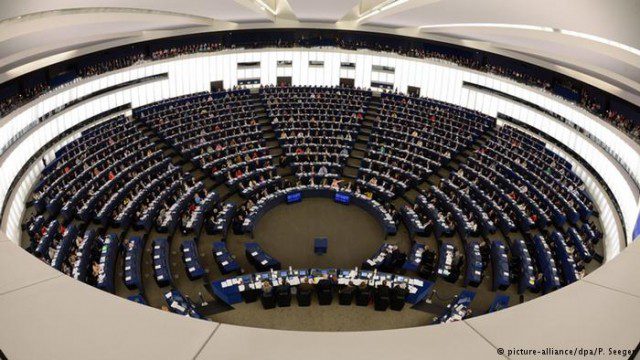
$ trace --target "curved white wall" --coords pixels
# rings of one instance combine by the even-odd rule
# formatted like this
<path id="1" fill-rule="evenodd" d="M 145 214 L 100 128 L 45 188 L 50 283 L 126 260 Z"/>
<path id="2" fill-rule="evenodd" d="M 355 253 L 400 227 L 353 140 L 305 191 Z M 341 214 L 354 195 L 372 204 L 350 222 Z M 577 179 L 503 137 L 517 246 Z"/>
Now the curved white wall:
<path id="1" fill-rule="evenodd" d="M 626 243 L 631 241 L 631 233 L 638 211 L 637 191 L 630 185 L 629 176 L 621 167 L 614 165 L 613 159 L 593 142 L 550 117 L 512 101 L 463 87 L 463 80 L 503 91 L 540 105 L 563 116 L 600 137 L 629 165 L 636 180 L 640 181 L 640 147 L 614 128 L 563 100 L 535 89 L 496 76 L 458 67 L 450 63 L 407 58 L 391 54 L 366 51 L 350 51 L 327 48 L 323 49 L 285 49 L 239 50 L 189 56 L 140 64 L 133 67 L 73 84 L 31 104 L 28 108 L 0 120 L 0 146 L 35 119 L 53 109 L 76 98 L 100 89 L 130 80 L 156 74 L 169 73 L 169 79 L 127 88 L 87 101 L 31 130 L 25 138 L 16 143 L 2 155 L 0 166 L 3 176 L 0 182 L 0 202 L 4 200 L 9 185 L 23 164 L 50 139 L 72 126 L 93 115 L 122 104 L 130 103 L 135 107 L 163 99 L 200 91 L 209 91 L 211 81 L 222 81 L 226 88 L 234 86 L 242 79 L 259 78 L 261 84 L 275 84 L 278 76 L 291 76 L 293 85 L 338 86 L 341 77 L 353 78 L 356 87 L 370 87 L 372 82 L 392 83 L 396 89 L 405 92 L 408 86 L 420 87 L 422 95 L 481 111 L 492 116 L 501 112 L 536 127 L 569 146 L 590 163 L 607 182 L 620 206 L 627 229 L 620 232 L 612 221 L 605 222 L 607 258 L 615 256 Z M 8 238 L 17 243 L 20 235 L 19 225 L 26 197 L 37 177 L 37 171 L 32 171 L 11 199 L 2 224 Z M 598 201 L 599 209 L 605 214 L 615 214 L 608 201 Z M 258 68 L 238 69 L 237 62 L 261 62 Z M 371 71 L 374 64 L 394 68 L 393 72 Z M 356 63 L 355 69 L 341 68 L 341 62 Z M 292 66 L 278 67 L 277 61 L 291 60 Z M 324 66 L 309 66 L 309 61 L 324 61 Z"/>

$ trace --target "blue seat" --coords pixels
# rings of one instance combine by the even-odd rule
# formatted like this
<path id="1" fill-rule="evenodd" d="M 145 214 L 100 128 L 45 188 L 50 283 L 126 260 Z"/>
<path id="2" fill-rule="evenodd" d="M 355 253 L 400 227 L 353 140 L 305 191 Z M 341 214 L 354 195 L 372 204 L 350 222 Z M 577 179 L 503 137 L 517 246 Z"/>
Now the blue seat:
<path id="1" fill-rule="evenodd" d="M 71 223 L 66 229 L 63 235 L 62 239 L 57 248 L 53 259 L 52 260 L 51 266 L 59 270 L 61 269 L 63 263 L 68 257 L 72 246 L 76 238 L 78 232 L 76 227 Z"/>
<path id="2" fill-rule="evenodd" d="M 468 290 L 462 290 L 460 294 L 455 297 L 454 298 L 447 307 L 443 314 L 436 320 L 436 323 L 441 323 L 448 322 L 454 320 L 461 320 L 466 318 L 467 314 L 462 311 L 469 309 L 471 304 L 475 297 L 476 293 Z"/>
<path id="3" fill-rule="evenodd" d="M 130 238 L 129 242 L 130 246 L 125 250 L 124 269 L 124 273 L 123 273 L 125 285 L 130 289 L 142 289 L 141 267 L 141 262 L 144 245 L 143 239 L 137 236 Z"/>
<path id="4" fill-rule="evenodd" d="M 439 252 L 439 256 L 437 273 L 445 280 L 452 283 L 456 282 L 459 276 L 459 271 L 455 256 L 456 250 L 455 246 L 450 244 L 444 243 L 440 247 Z"/>
<path id="5" fill-rule="evenodd" d="M 169 263 L 169 244 L 167 238 L 158 238 L 153 241 L 152 258 L 153 258 L 154 274 L 156 281 L 160 287 L 163 287 L 172 284 L 172 278 Z"/>
<path id="6" fill-rule="evenodd" d="M 127 299 L 131 301 L 136 302 L 143 305 L 147 305 L 147 303 L 142 295 L 143 294 L 137 294 L 127 297 Z"/>
<path id="7" fill-rule="evenodd" d="M 203 317 L 196 310 L 194 305 L 177 290 L 175 289 L 165 293 L 165 299 L 167 303 L 169 310 L 174 313 L 181 315 L 189 316 L 189 317 L 202 319 Z"/>
<path id="8" fill-rule="evenodd" d="M 543 274 L 542 289 L 545 294 L 561 287 L 560 280 L 554 259 L 546 241 L 541 235 L 536 235 L 533 239 L 534 248 L 535 248 L 537 262 L 540 272 Z"/>
<path id="9" fill-rule="evenodd" d="M 592 259 L 592 255 L 586 246 L 584 240 L 580 235 L 575 228 L 569 228 L 568 233 L 568 237 L 580 257 L 584 262 L 589 263 Z"/>
<path id="10" fill-rule="evenodd" d="M 467 244 L 466 249 L 467 260 L 467 264 L 465 280 L 465 286 L 470 286 L 477 287 L 482 280 L 483 265 L 482 261 L 482 257 L 480 251 L 480 247 L 477 241 L 475 240 Z"/>
<path id="11" fill-rule="evenodd" d="M 508 307 L 509 305 L 509 296 L 500 294 L 496 294 L 496 295 L 489 308 L 487 312 L 488 313 L 495 312 L 503 309 Z"/>
<path id="12" fill-rule="evenodd" d="M 212 246 L 213 255 L 216 262 L 222 274 L 227 274 L 241 270 L 240 267 L 236 260 L 229 252 L 224 242 L 214 242 Z"/>
<path id="13" fill-rule="evenodd" d="M 78 258 L 75 263 L 72 272 L 72 276 L 77 280 L 84 282 L 86 282 L 87 278 L 87 274 L 91 265 L 91 255 L 95 240 L 97 236 L 95 231 L 92 229 L 90 229 L 85 232 L 83 237 L 83 241 L 81 245 L 77 250 L 77 254 Z"/>
<path id="14" fill-rule="evenodd" d="M 314 253 L 317 254 L 324 254 L 327 252 L 328 244 L 328 239 L 325 237 L 314 238 Z"/>
<path id="15" fill-rule="evenodd" d="M 512 255 L 518 263 L 519 278 L 518 281 L 518 293 L 523 294 L 527 290 L 535 290 L 535 279 L 534 270 L 531 257 L 525 243 L 521 238 L 513 241 L 511 249 L 512 251 Z"/>
<path id="16" fill-rule="evenodd" d="M 411 251 L 408 257 L 403 266 L 403 270 L 413 271 L 417 271 L 420 264 L 422 260 L 422 255 L 425 249 L 425 245 L 418 243 L 414 243 L 412 247 Z"/>
<path id="17" fill-rule="evenodd" d="M 245 253 L 249 262 L 259 271 L 276 270 L 280 270 L 281 266 L 280 262 L 272 257 L 263 250 L 258 243 L 249 242 L 251 243 L 245 243 Z"/>
<path id="18" fill-rule="evenodd" d="M 114 291 L 114 285 L 115 265 L 119 242 L 116 234 L 110 234 L 105 237 L 104 242 L 100 251 L 100 258 L 99 265 L 101 269 L 101 273 L 98 277 L 96 286 L 101 289 L 113 293 Z"/>
<path id="19" fill-rule="evenodd" d="M 54 219 L 49 224 L 47 227 L 46 232 L 40 239 L 39 243 L 37 245 L 35 250 L 35 254 L 43 257 L 48 258 L 49 254 L 49 249 L 52 243 L 54 238 L 59 235 L 59 224 L 58 220 Z"/>
<path id="20" fill-rule="evenodd" d="M 510 284 L 510 274 L 508 257 L 506 252 L 506 248 L 503 242 L 499 240 L 496 240 L 491 243 L 491 254 L 493 277 L 493 291 L 500 290 L 504 290 L 508 288 Z"/>
<path id="21" fill-rule="evenodd" d="M 573 258 L 569 252 L 565 241 L 561 234 L 557 231 L 555 231 L 551 234 L 550 238 L 554 245 L 556 257 L 560 265 L 562 277 L 565 284 L 569 284 L 575 282 L 580 278 L 576 268 L 575 262 Z"/>
<path id="22" fill-rule="evenodd" d="M 197 245 L 194 239 L 189 239 L 182 242 L 181 246 L 182 254 L 182 259 L 184 263 L 188 276 L 191 280 L 195 280 L 200 278 L 206 273 L 200 263 Z"/>

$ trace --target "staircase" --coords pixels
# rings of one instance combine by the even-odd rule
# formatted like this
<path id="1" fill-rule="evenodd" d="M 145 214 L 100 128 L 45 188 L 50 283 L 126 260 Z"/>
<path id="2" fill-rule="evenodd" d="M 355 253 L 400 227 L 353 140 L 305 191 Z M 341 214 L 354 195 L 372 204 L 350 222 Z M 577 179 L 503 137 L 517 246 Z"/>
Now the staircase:
<path id="1" fill-rule="evenodd" d="M 354 180 L 357 176 L 360 165 L 362 160 L 366 154 L 369 140 L 371 134 L 373 129 L 373 120 L 378 113 L 381 106 L 380 95 L 374 93 L 367 107 L 367 111 L 362 122 L 352 150 L 348 158 L 345 166 L 343 170 L 343 180 Z"/>
<path id="2" fill-rule="evenodd" d="M 281 148 L 275 133 L 271 125 L 271 119 L 268 117 L 266 109 L 259 93 L 253 93 L 252 96 L 256 101 L 258 105 L 255 109 L 257 114 L 259 124 L 270 155 L 273 157 L 272 162 L 277 168 L 277 173 L 283 178 L 293 176 L 291 169 L 287 166 L 283 166 L 282 162 L 283 158 L 284 150 Z"/>

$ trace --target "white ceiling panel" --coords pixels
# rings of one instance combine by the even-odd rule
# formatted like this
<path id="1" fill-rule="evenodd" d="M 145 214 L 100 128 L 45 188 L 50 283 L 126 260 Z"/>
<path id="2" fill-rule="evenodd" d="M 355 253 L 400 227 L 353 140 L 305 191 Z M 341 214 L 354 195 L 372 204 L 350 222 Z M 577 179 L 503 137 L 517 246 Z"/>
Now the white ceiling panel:
<path id="1" fill-rule="evenodd" d="M 103 41 L 103 49 L 115 43 L 121 44 L 159 37 L 209 31 L 222 31 L 240 29 L 315 27 L 373 31 L 428 38 L 484 50 L 515 55 L 519 59 L 539 63 L 542 58 L 550 69 L 574 63 L 573 69 L 590 75 L 601 74 L 599 80 L 636 89 L 640 76 L 640 0 L 509 0 L 321 0 L 91 0 L 22 0 L 18 1 L 0 1 L 0 75 L 19 67 L 25 71 L 37 59 L 92 45 L 93 52 L 101 47 L 95 44 Z M 543 27 L 551 31 L 525 30 L 522 26 Z M 563 34 L 560 29 L 580 33 L 571 35 Z M 359 19 L 362 13 L 368 10 L 370 15 Z M 261 5 L 266 4 L 275 14 Z"/>
<path id="2" fill-rule="evenodd" d="M 245 6 L 234 0 L 183 0 L 179 1 L 171 0 L 111 0 L 107 1 L 101 0 L 23 0 L 19 1 L 0 1 L 0 19 L 6 19 L 36 13 L 58 10 L 62 10 L 90 8 L 112 8 L 135 9 L 170 12 L 192 16 L 205 17 L 218 20 L 244 22 L 265 21 L 269 20 L 268 15 L 257 7 L 251 7 Z"/>
<path id="3" fill-rule="evenodd" d="M 358 0 L 324 0 L 320 1 L 302 0 L 288 0 L 288 2 L 298 19 L 302 21 L 327 21 L 336 22 L 343 18 L 349 11 L 361 2 Z"/>

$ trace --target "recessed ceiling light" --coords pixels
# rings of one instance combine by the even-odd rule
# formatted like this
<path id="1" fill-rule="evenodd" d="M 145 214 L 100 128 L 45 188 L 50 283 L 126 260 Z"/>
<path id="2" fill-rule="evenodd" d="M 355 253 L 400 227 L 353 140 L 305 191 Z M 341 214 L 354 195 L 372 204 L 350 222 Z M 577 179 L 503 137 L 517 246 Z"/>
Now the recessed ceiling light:
<path id="1" fill-rule="evenodd" d="M 260 7 L 262 11 L 267 11 L 273 15 L 277 15 L 277 14 L 276 10 L 272 8 L 262 0 L 254 0 Z"/>
<path id="2" fill-rule="evenodd" d="M 439 24 L 420 26 L 419 29 L 433 29 L 444 28 L 467 27 L 478 27 L 501 28 L 505 28 L 526 30 L 550 32 L 556 32 L 564 35 L 576 37 L 596 42 L 617 48 L 631 53 L 640 57 L 640 50 L 624 44 L 593 35 L 569 30 L 557 29 L 550 27 L 519 24 L 485 23 L 453 23 L 451 24 Z"/>
<path id="3" fill-rule="evenodd" d="M 553 32 L 554 28 L 548 27 L 531 25 L 519 24 L 490 23 L 453 23 L 451 24 L 441 24 L 420 26 L 420 29 L 448 28 L 451 27 L 481 27 L 502 28 L 506 28 L 527 30 L 531 30 L 549 32 Z"/>
<path id="4" fill-rule="evenodd" d="M 358 21 L 361 21 L 367 18 L 388 10 L 392 8 L 402 4 L 409 0 L 388 0 L 360 14 Z"/>

